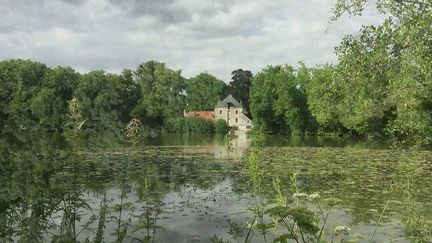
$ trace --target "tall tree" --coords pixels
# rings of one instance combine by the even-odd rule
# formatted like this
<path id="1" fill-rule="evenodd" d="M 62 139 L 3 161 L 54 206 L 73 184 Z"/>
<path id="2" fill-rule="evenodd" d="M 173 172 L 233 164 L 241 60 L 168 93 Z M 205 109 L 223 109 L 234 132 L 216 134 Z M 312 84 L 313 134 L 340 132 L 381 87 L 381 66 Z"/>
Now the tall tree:
<path id="1" fill-rule="evenodd" d="M 338 130 L 342 130 L 342 126 L 339 121 L 338 105 L 341 101 L 340 88 L 340 83 L 337 82 L 337 76 L 336 65 L 328 65 L 318 66 L 311 69 L 311 78 L 310 82 L 306 84 L 306 89 L 308 106 L 312 114 L 320 125 L 320 129 L 326 132 L 337 132 Z"/>
<path id="2" fill-rule="evenodd" d="M 253 78 L 253 85 L 251 91 L 251 109 L 255 125 L 261 130 L 286 133 L 298 133 L 303 134 L 307 132 L 315 133 L 316 123 L 308 108 L 305 89 L 305 84 L 309 82 L 310 77 L 308 69 L 302 63 L 301 66 L 297 71 L 292 67 L 287 65 L 269 66 L 264 69 Z"/>
<path id="3" fill-rule="evenodd" d="M 346 116 L 344 120 L 347 125 L 364 123 L 364 128 L 370 129 L 369 124 L 378 124 L 385 125 L 386 130 L 401 140 L 419 144 L 432 144 L 432 98 L 432 70 L 431 66 L 432 54 L 431 48 L 432 42 L 432 1 L 420 1 L 402 0 L 398 1 L 386 0 L 377 0 L 375 4 L 379 12 L 387 15 L 387 20 L 381 25 L 377 27 L 371 26 L 363 27 L 359 37 L 347 36 L 337 51 L 339 56 L 343 78 L 348 80 L 355 81 L 357 85 L 348 85 L 346 91 L 351 93 L 355 102 L 350 103 L 356 106 L 353 118 Z M 349 1 L 339 0 L 334 9 L 333 20 L 336 20 L 345 13 L 352 15 L 360 15 L 363 11 L 363 7 L 369 0 L 353 0 Z M 376 123 L 376 117 L 380 120 Z M 366 118 L 361 117 L 366 114 Z"/>
<path id="4" fill-rule="evenodd" d="M 186 93 L 187 111 L 207 111 L 214 110 L 216 103 L 220 100 L 226 97 L 228 93 L 228 86 L 222 81 L 211 75 L 207 73 L 201 73 L 195 77 L 191 78 L 186 81 Z"/>
<path id="5" fill-rule="evenodd" d="M 151 122 L 160 123 L 164 118 L 181 116 L 183 111 L 185 108 L 185 80 L 181 75 L 181 70 L 176 71 L 168 68 L 164 64 L 154 61 L 150 61 L 140 65 L 135 71 L 134 75 L 136 83 L 140 85 L 142 97 L 132 112 L 132 116 L 144 121 Z"/>
<path id="6" fill-rule="evenodd" d="M 252 81 L 253 75 L 250 70 L 237 69 L 232 72 L 232 80 L 229 84 L 229 90 L 230 94 L 240 101 L 245 108 L 248 114 L 250 114 L 249 101 L 250 89 L 252 85 Z"/>
<path id="7" fill-rule="evenodd" d="M 115 89 L 115 93 L 118 94 L 119 100 L 118 104 L 115 108 L 119 113 L 119 118 L 123 123 L 127 123 L 133 118 L 130 113 L 131 113 L 133 109 L 137 104 L 142 95 L 142 91 L 139 85 L 135 82 L 132 70 L 124 69 L 121 74 L 117 76 L 113 76 L 113 85 Z"/>
<path id="8" fill-rule="evenodd" d="M 120 132 L 121 123 L 119 119 L 119 112 L 116 108 L 121 104 L 121 99 L 120 95 L 117 91 L 115 85 L 115 80 L 119 78 L 118 75 L 108 74 L 103 71 L 93 71 L 81 76 L 78 84 L 73 95 L 78 99 L 81 108 L 80 111 L 82 116 L 85 121 L 84 128 L 87 132 L 95 133 L 102 132 L 111 132 L 116 134 Z"/>
<path id="9" fill-rule="evenodd" d="M 30 103 L 30 107 L 33 115 L 43 130 L 61 132 L 67 119 L 67 101 L 72 100 L 73 91 L 74 87 L 77 83 L 79 78 L 79 74 L 69 67 L 56 67 L 58 68 L 48 69 L 45 73 L 43 78 L 41 81 L 40 88 L 38 92 L 32 99 Z"/>
<path id="10" fill-rule="evenodd" d="M 383 133 L 385 127 L 392 118 L 395 107 L 393 102 L 389 98 L 391 81 L 395 79 L 399 71 L 400 59 L 400 51 L 398 45 L 391 46 L 392 40 L 391 33 L 387 26 L 391 22 L 386 22 L 383 26 L 375 27 L 371 26 L 363 28 L 359 38 L 354 38 L 350 36 L 344 38 L 343 42 L 336 50 L 339 58 L 338 75 L 340 75 L 339 84 L 341 96 L 341 101 L 338 106 L 339 112 L 339 119 L 345 127 L 355 130 L 360 133 L 377 134 Z"/>
<path id="11" fill-rule="evenodd" d="M 47 69 L 46 65 L 36 62 L 25 60 L 21 60 L 17 59 L 0 62 L 0 108 L 2 108 L 0 112 L 0 125 L 2 125 L 3 129 L 13 133 L 23 130 L 27 130 L 33 128 L 36 123 L 33 115 L 31 111 L 31 100 L 39 91 L 41 82 Z"/>

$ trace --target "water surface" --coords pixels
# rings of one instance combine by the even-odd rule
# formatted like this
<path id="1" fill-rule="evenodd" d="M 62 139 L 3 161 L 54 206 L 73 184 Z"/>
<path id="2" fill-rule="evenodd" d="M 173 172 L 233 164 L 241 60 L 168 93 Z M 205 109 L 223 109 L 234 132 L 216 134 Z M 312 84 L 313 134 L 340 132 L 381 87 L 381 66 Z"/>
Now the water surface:
<path id="1" fill-rule="evenodd" d="M 232 150 L 226 150 L 223 138 L 207 135 L 173 135 L 151 139 L 131 149 L 124 145 L 79 145 L 59 147 L 57 142 L 46 140 L 18 145 L 4 142 L 0 148 L 1 155 L 0 240 L 16 242 L 68 242 L 75 237 L 80 242 L 143 242 L 147 240 L 158 242 L 209 242 L 216 237 L 231 242 L 236 238 L 230 233 L 229 222 L 249 226 L 255 217 L 250 209 L 259 205 L 269 205 L 276 196 L 272 178 L 279 178 L 283 195 L 292 203 L 294 191 L 309 194 L 316 193 L 320 195 L 322 208 L 330 215 L 324 231 L 325 238 L 330 240 L 336 226 L 348 226 L 352 231 L 344 238 L 359 242 L 367 242 L 375 230 L 379 217 L 388 203 L 374 237 L 375 242 L 409 242 L 409 220 L 420 215 L 426 219 L 432 219 L 432 152 L 384 149 L 376 144 L 335 138 L 267 138 L 261 153 L 261 180 L 259 185 L 254 184 L 245 162 L 250 140 L 241 136 L 232 141 Z M 266 231 L 265 239 L 269 241 L 281 234 L 281 229 Z M 253 230 L 252 242 L 263 242 L 264 238 L 260 230 Z M 317 204 L 304 201 L 305 206 L 317 212 Z M 325 203 L 328 198 L 336 199 L 336 205 L 331 208 Z M 247 237 L 245 232 L 239 236 L 241 243 Z M 272 221 L 269 216 L 264 221 Z"/>

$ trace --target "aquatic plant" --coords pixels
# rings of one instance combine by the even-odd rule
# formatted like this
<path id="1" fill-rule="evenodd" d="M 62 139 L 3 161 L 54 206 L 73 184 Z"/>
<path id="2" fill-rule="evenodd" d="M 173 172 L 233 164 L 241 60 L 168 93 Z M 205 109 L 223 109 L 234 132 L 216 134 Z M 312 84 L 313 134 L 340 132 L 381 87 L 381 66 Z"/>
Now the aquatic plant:
<path id="1" fill-rule="evenodd" d="M 125 135 L 129 142 L 131 144 L 130 149 L 133 149 L 136 144 L 141 140 L 141 136 L 140 131 L 141 125 L 142 125 L 140 120 L 136 119 L 132 119 L 126 126 Z"/>

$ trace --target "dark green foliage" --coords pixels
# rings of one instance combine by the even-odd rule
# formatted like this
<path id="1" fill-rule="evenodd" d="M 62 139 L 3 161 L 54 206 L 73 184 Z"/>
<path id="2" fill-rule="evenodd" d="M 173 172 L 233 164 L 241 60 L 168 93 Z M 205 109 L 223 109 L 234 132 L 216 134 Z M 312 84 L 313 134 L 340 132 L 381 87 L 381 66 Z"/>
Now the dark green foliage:
<path id="1" fill-rule="evenodd" d="M 116 133 L 120 130 L 121 126 L 119 116 L 119 112 L 117 109 L 121 104 L 121 96 L 116 92 L 115 81 L 118 77 L 117 75 L 106 74 L 104 71 L 93 71 L 86 74 L 82 75 L 75 91 L 74 96 L 78 99 L 80 106 L 80 112 L 85 123 L 82 129 L 87 133 L 98 133 L 108 131 Z"/>
<path id="2" fill-rule="evenodd" d="M 229 84 L 229 90 L 230 94 L 234 96 L 238 101 L 240 101 L 246 110 L 248 115 L 250 112 L 249 104 L 250 98 L 250 90 L 252 86 L 252 81 L 253 75 L 249 70 L 237 69 L 232 72 L 232 80 Z"/>
<path id="3" fill-rule="evenodd" d="M 185 131 L 185 127 L 186 119 L 184 118 L 180 118 L 180 117 L 178 118 L 169 118 L 164 121 L 164 129 L 169 133 L 182 133 Z"/>
<path id="4" fill-rule="evenodd" d="M 67 120 L 67 101 L 71 100 L 73 95 L 73 90 L 79 79 L 79 74 L 69 67 L 59 67 L 52 69 L 48 69 L 45 73 L 44 77 L 41 82 L 40 89 L 37 94 L 32 98 L 30 106 L 33 115 L 43 130 L 50 131 L 62 132 Z"/>
<path id="5" fill-rule="evenodd" d="M 130 114 L 132 110 L 137 104 L 142 95 L 142 91 L 139 85 L 134 81 L 133 76 L 133 71 L 125 68 L 120 76 L 114 76 L 113 82 L 114 82 L 115 91 L 118 95 L 119 99 L 119 102 L 116 108 L 119 113 L 119 118 L 121 122 L 125 123 L 129 122 L 133 118 Z"/>
<path id="6" fill-rule="evenodd" d="M 164 121 L 164 129 L 169 133 L 214 133 L 215 131 L 215 125 L 212 121 L 199 118 L 184 118 L 178 117 L 180 118 L 169 118 Z"/>
<path id="7" fill-rule="evenodd" d="M 141 87 L 141 96 L 139 101 L 132 111 L 131 115 L 145 123 L 158 123 L 166 118 L 181 116 L 183 111 L 185 108 L 185 97 L 184 93 L 185 87 L 185 80 L 181 75 L 181 71 L 177 71 L 166 68 L 165 64 L 154 61 L 150 61 L 140 65 L 134 73 L 135 82 Z"/>
<path id="8" fill-rule="evenodd" d="M 250 97 L 252 115 L 254 119 L 254 127 L 265 132 L 292 133 L 300 134 L 311 133 L 315 133 L 316 127 L 315 119 L 311 115 L 307 103 L 305 88 L 305 84 L 309 81 L 309 73 L 306 67 L 302 66 L 297 72 L 293 67 L 287 65 L 283 66 L 268 66 L 256 75 L 253 80 L 253 85 L 251 91 L 251 99 Z"/>
<path id="9" fill-rule="evenodd" d="M 215 125 L 215 132 L 218 134 L 224 134 L 228 133 L 230 129 L 227 123 L 224 119 L 219 119 L 215 122 L 214 127 Z"/>
<path id="10" fill-rule="evenodd" d="M 164 64 L 155 62 L 149 62 L 140 66 L 136 71 L 124 70 L 120 75 L 106 73 L 102 71 L 94 71 L 81 75 L 69 67 L 63 67 L 49 68 L 41 63 L 23 60 L 7 60 L 0 63 L 0 129 L 2 133 L 10 133 L 16 135 L 20 133 L 37 130 L 62 133 L 64 129 L 71 130 L 72 122 L 68 109 L 68 102 L 75 99 L 78 109 L 75 113 L 82 121 L 80 128 L 83 134 L 93 135 L 106 132 L 119 136 L 124 125 L 136 116 L 143 120 L 145 127 L 158 127 L 166 117 L 179 117 L 184 107 L 184 79 L 180 75 L 180 71 L 175 71 L 165 68 Z"/>
<path id="11" fill-rule="evenodd" d="M 20 130 L 25 130 L 35 128 L 36 122 L 31 110 L 32 98 L 36 96 L 40 89 L 41 83 L 47 68 L 44 64 L 36 62 L 24 60 L 9 60 L 0 63 L 0 124 L 3 131 L 14 133 Z"/>
<path id="12" fill-rule="evenodd" d="M 228 86 L 222 81 L 211 75 L 207 73 L 201 73 L 195 77 L 191 78 L 186 81 L 186 95 L 187 111 L 210 111 L 214 110 L 215 106 L 219 100 L 225 98 L 228 94 Z"/>

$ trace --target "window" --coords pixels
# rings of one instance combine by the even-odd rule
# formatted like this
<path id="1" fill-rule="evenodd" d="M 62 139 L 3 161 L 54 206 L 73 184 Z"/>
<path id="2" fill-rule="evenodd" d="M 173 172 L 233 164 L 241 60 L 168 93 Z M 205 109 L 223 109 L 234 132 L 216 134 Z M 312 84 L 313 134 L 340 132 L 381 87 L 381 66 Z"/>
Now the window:
<path id="1" fill-rule="evenodd" d="M 238 123 L 238 119 L 236 117 L 235 119 L 235 123 Z"/>
<path id="2" fill-rule="evenodd" d="M 230 121 L 230 118 L 227 118 L 227 123 L 231 122 Z"/>
<path id="3" fill-rule="evenodd" d="M 238 114 L 238 110 L 237 111 L 236 109 L 235 114 Z"/>
<path id="4" fill-rule="evenodd" d="M 220 109 L 219 114 L 222 114 L 222 110 L 221 111 Z"/>

